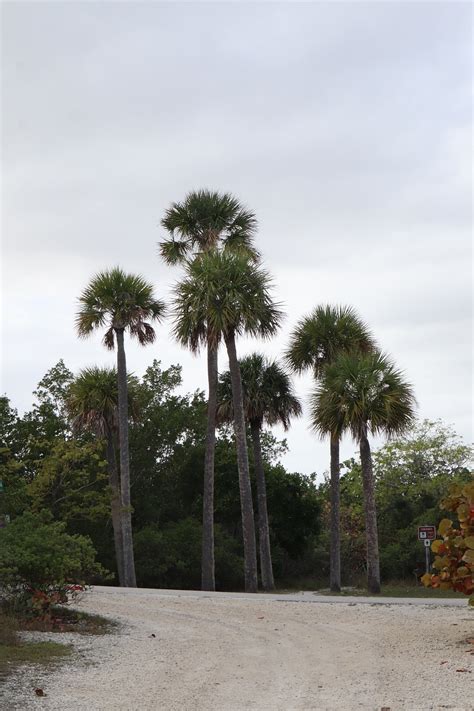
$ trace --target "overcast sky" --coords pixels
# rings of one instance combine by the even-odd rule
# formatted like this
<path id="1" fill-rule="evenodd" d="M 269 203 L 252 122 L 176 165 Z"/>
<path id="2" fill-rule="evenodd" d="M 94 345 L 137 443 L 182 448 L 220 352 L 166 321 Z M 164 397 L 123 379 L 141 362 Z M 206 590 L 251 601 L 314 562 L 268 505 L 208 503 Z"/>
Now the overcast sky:
<path id="1" fill-rule="evenodd" d="M 353 304 L 371 326 L 383 349 L 391 354 L 415 387 L 420 417 L 442 418 L 471 440 L 471 237 L 472 221 L 471 4 L 458 2 L 278 3 L 3 2 L 2 7 L 2 389 L 20 411 L 31 406 L 31 392 L 46 370 L 62 357 L 73 371 L 87 364 L 114 362 L 97 337 L 79 343 L 73 331 L 77 297 L 95 271 L 119 264 L 152 280 L 160 297 L 166 297 L 179 272 L 160 263 L 156 244 L 164 235 L 159 223 L 166 207 L 192 189 L 203 187 L 232 192 L 257 214 L 259 222 L 258 246 L 275 281 L 275 297 L 284 303 L 287 317 L 280 334 L 272 343 L 241 342 L 241 355 L 256 348 L 279 357 L 297 320 L 319 303 Z M 157 344 L 143 349 L 127 343 L 129 369 L 139 374 L 156 357 L 165 365 L 182 363 L 185 391 L 206 386 L 206 361 L 189 355 L 171 340 L 168 323 L 159 327 Z M 285 460 L 290 469 L 308 473 L 328 469 L 328 443 L 315 440 L 304 417 L 288 434 L 290 450 Z M 297 389 L 305 402 L 311 389 L 310 377 L 296 379 Z M 356 446 L 348 439 L 341 454 L 351 456 Z"/>

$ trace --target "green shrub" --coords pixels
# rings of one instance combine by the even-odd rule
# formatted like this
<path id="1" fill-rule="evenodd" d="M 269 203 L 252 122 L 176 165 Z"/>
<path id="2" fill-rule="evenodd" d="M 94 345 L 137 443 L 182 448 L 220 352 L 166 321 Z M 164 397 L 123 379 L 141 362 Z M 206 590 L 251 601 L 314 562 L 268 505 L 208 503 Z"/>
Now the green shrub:
<path id="1" fill-rule="evenodd" d="M 431 548 L 436 557 L 433 563 L 434 574 L 426 573 L 421 579 L 426 587 L 440 588 L 444 590 L 451 589 L 470 596 L 469 604 L 474 606 L 474 481 L 464 486 L 453 485 L 447 497 L 441 501 L 440 508 L 451 513 L 454 521 L 449 518 L 442 519 L 437 528 L 439 538 L 432 542 Z"/>
<path id="2" fill-rule="evenodd" d="M 55 522 L 49 512 L 44 511 L 38 514 L 27 512 L 13 520 L 6 528 L 0 530 L 0 597 L 6 603 L 34 614 L 48 614 L 51 605 L 65 602 L 82 590 L 86 584 L 106 575 L 106 571 L 95 561 L 96 553 L 89 538 L 83 536 L 67 534 L 65 522 Z"/>
<path id="3" fill-rule="evenodd" d="M 139 586 L 180 589 L 199 589 L 201 584 L 201 561 L 202 527 L 200 522 L 192 518 L 186 518 L 175 523 L 171 523 L 160 529 L 154 526 L 148 526 L 134 534 L 135 560 Z M 243 582 L 243 561 L 236 541 L 216 525 L 215 539 L 216 585 L 221 589 L 240 587 Z"/>

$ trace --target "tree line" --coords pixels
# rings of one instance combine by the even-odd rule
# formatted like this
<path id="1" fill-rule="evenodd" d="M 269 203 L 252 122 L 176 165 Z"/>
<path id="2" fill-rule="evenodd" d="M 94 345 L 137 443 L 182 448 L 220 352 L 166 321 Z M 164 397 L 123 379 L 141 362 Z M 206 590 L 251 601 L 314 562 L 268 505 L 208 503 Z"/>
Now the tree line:
<path id="1" fill-rule="evenodd" d="M 33 408 L 20 416 L 5 397 L 0 400 L 0 521 L 8 511 L 12 522 L 0 532 L 0 576 L 3 584 L 12 566 L 25 574 L 28 584 L 51 581 L 47 576 L 63 565 L 76 567 L 70 535 L 84 551 L 84 536 L 90 540 L 102 567 L 115 574 L 109 581 L 116 585 L 119 579 L 115 556 L 106 440 L 87 428 L 77 427 L 68 414 L 66 404 L 71 387 L 78 378 L 61 361 L 42 378 L 36 390 Z M 182 375 L 179 365 L 164 369 L 155 361 L 140 378 L 131 377 L 130 418 L 130 464 L 135 560 L 138 585 L 148 587 L 197 588 L 201 583 L 202 503 L 202 471 L 205 449 L 207 402 L 203 392 L 180 394 Z M 423 573 L 424 548 L 416 540 L 416 526 L 440 521 L 439 503 L 453 483 L 463 486 L 469 479 L 471 448 L 441 423 L 422 422 L 402 437 L 394 438 L 373 453 L 373 459 L 382 580 L 415 580 L 413 573 Z M 325 588 L 329 583 L 330 513 L 330 478 L 288 472 L 279 460 L 286 447 L 265 424 L 261 431 L 261 451 L 266 484 L 273 572 L 279 588 Z M 223 590 L 243 589 L 243 551 L 236 455 L 230 426 L 224 422 L 218 424 L 215 453 L 215 552 L 216 588 Z M 361 585 L 366 575 L 365 524 L 360 460 L 356 457 L 341 463 L 340 498 L 341 581 L 346 585 Z M 258 510 L 257 474 L 250 426 L 247 433 L 254 510 Z M 104 581 L 94 573 L 87 553 L 87 568 L 74 580 Z M 116 373 L 112 371 L 116 410 Z M 113 430 L 114 445 L 117 449 L 117 431 Z M 55 521 L 63 526 L 61 535 Z M 56 567 L 51 568 L 52 553 Z"/>

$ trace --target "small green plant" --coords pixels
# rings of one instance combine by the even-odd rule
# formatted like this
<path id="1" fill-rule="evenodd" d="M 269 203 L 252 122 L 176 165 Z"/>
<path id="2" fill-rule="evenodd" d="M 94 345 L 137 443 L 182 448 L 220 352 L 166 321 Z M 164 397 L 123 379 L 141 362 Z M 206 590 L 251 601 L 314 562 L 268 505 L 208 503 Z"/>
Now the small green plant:
<path id="1" fill-rule="evenodd" d="M 462 487 L 456 486 L 452 487 L 448 496 L 441 501 L 440 508 L 455 514 L 458 522 L 445 517 L 438 526 L 438 532 L 441 538 L 433 541 L 431 547 L 435 555 L 433 566 L 435 574 L 427 573 L 420 579 L 426 587 L 439 588 L 445 590 L 452 589 L 470 596 L 469 604 L 474 606 L 474 481 Z"/>
<path id="2" fill-rule="evenodd" d="M 95 560 L 96 553 L 89 538 L 83 536 L 67 534 L 65 523 L 53 521 L 52 515 L 48 512 L 44 511 L 38 514 L 25 513 L 15 519 L 5 528 L 0 530 L 0 599 L 12 609 L 23 614 L 33 616 L 49 616 L 54 605 L 67 603 L 85 589 L 86 584 L 98 578 L 106 577 L 106 572 Z"/>

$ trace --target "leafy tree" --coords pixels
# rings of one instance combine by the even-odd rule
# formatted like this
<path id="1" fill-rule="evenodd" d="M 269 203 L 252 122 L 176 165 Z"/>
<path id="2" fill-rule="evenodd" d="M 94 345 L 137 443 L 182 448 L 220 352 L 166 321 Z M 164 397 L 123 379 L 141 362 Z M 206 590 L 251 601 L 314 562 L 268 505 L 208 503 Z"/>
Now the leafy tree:
<path id="1" fill-rule="evenodd" d="M 33 393 L 37 399 L 37 407 L 40 412 L 42 408 L 48 409 L 56 416 L 58 423 L 58 429 L 67 430 L 67 424 L 66 400 L 69 387 L 73 379 L 73 374 L 65 365 L 63 359 L 60 359 L 57 364 L 50 369 L 44 376 L 38 384 L 37 388 Z"/>
<path id="2" fill-rule="evenodd" d="M 0 447 L 0 515 L 7 515 L 11 518 L 24 512 L 28 507 L 30 502 L 27 485 L 27 481 L 24 475 L 22 463 L 18 461 L 7 447 Z"/>
<path id="3" fill-rule="evenodd" d="M 152 522 L 159 527 L 188 516 L 199 517 L 202 510 L 202 464 L 206 427 L 206 403 L 202 392 L 181 395 L 176 392 L 182 383 L 181 366 L 173 366 L 162 370 L 157 360 L 146 371 L 137 389 L 137 405 L 141 416 L 132 424 L 130 435 L 132 490 L 132 497 L 134 508 L 134 518 L 137 528 L 148 526 Z"/>
<path id="4" fill-rule="evenodd" d="M 16 518 L 5 528 L 0 530 L 0 577 L 2 581 L 1 595 L 10 603 L 29 606 L 34 612 L 35 607 L 45 613 L 51 603 L 67 601 L 68 594 L 76 586 L 81 586 L 105 575 L 105 571 L 95 560 L 95 552 L 90 540 L 86 537 L 66 534 L 66 522 L 53 522 L 51 513 L 44 511 L 38 514 L 27 512 Z"/>
<path id="5" fill-rule="evenodd" d="M 19 419 L 17 410 L 11 407 L 8 397 L 2 396 L 0 399 L 0 448 L 7 448 L 16 454 L 17 446 L 16 434 Z"/>
<path id="6" fill-rule="evenodd" d="M 339 436 L 348 429 L 359 445 L 362 471 L 367 545 L 367 571 L 369 592 L 380 592 L 379 552 L 372 458 L 368 434 L 379 434 L 396 435 L 405 431 L 413 422 L 415 401 L 411 386 L 404 379 L 402 374 L 386 356 L 377 352 L 365 354 L 351 353 L 342 354 L 332 363 L 327 366 L 313 397 L 312 410 L 312 423 L 317 432 L 336 432 Z"/>
<path id="7" fill-rule="evenodd" d="M 77 329 L 80 337 L 86 337 L 99 328 L 107 327 L 103 341 L 107 348 L 114 349 L 117 344 L 117 378 L 118 382 L 119 428 L 123 553 L 123 578 L 126 586 L 136 587 L 136 581 L 133 551 L 130 486 L 128 411 L 127 374 L 124 341 L 125 330 L 142 345 L 153 343 L 155 339 L 155 332 L 151 322 L 162 320 L 165 308 L 164 303 L 156 299 L 153 293 L 153 287 L 140 276 L 126 273 L 117 267 L 97 274 L 80 296 L 80 307 L 77 317 Z"/>
<path id="8" fill-rule="evenodd" d="M 228 354 L 232 383 L 234 418 L 234 430 L 237 449 L 244 546 L 245 576 L 245 586 L 248 591 L 257 591 L 257 574 L 255 536 L 252 499 L 249 472 L 241 377 L 237 355 L 235 338 L 241 334 L 268 337 L 275 333 L 280 322 L 281 314 L 271 298 L 269 290 L 269 277 L 263 269 L 250 264 L 246 257 L 226 252 L 205 252 L 186 267 L 186 277 L 176 286 L 174 304 L 174 333 L 179 342 L 196 352 L 203 344 L 217 350 L 220 341 L 224 340 Z"/>
<path id="9" fill-rule="evenodd" d="M 138 580 L 144 587 L 185 588 L 198 589 L 200 582 L 202 525 L 196 518 L 188 517 L 159 528 L 155 525 L 149 525 L 138 532 L 135 538 Z M 234 538 L 225 533 L 220 526 L 216 524 L 216 571 L 219 587 L 226 589 L 235 589 L 241 586 L 239 571 L 243 567 L 240 547 Z"/>
<path id="10" fill-rule="evenodd" d="M 50 512 L 55 520 L 64 521 L 72 529 L 82 522 L 105 521 L 108 517 L 109 511 L 107 487 L 107 464 L 105 460 L 101 442 L 80 442 L 73 440 L 57 442 L 52 449 L 50 455 L 41 461 L 37 475 L 27 488 L 31 499 L 31 509 L 35 512 L 46 510 Z"/>
<path id="11" fill-rule="evenodd" d="M 174 202 L 168 209 L 161 223 L 171 237 L 160 244 L 161 255 L 168 264 L 183 264 L 192 257 L 209 251 L 222 249 L 245 256 L 250 260 L 257 260 L 259 256 L 252 243 L 257 227 L 255 215 L 244 207 L 235 197 L 228 193 L 223 194 L 207 190 L 191 191 L 182 202 Z M 202 563 L 201 586 L 203 590 L 215 590 L 214 533 L 214 474 L 218 363 L 218 348 L 208 342 L 207 349 L 208 390 L 207 421 L 204 468 Z"/>
<path id="12" fill-rule="evenodd" d="M 267 504 L 267 493 L 261 443 L 262 428 L 265 422 L 270 425 L 282 424 L 285 430 L 289 428 L 290 418 L 301 415 L 302 408 L 294 392 L 288 373 L 275 361 L 270 361 L 260 354 L 255 353 L 240 360 L 243 391 L 243 404 L 245 417 L 250 426 L 257 486 L 260 560 L 262 587 L 267 591 L 274 589 L 274 581 L 271 552 Z M 218 419 L 225 422 L 232 422 L 234 418 L 231 374 L 228 370 L 220 376 L 219 389 Z"/>
<path id="13" fill-rule="evenodd" d="M 413 580 L 414 574 L 424 571 L 424 550 L 417 539 L 416 530 L 419 525 L 436 524 L 439 517 L 439 502 L 453 484 L 458 484 L 461 488 L 471 480 L 470 470 L 473 457 L 473 449 L 454 433 L 452 429 L 439 421 L 424 420 L 413 425 L 405 434 L 391 439 L 373 452 L 373 462 L 380 556 L 381 580 Z M 345 584 L 356 584 L 365 569 L 365 538 L 362 475 L 360 462 L 352 458 L 341 465 L 341 562 Z M 329 512 L 330 492 L 329 481 L 324 481 L 319 487 L 324 519 L 329 525 Z M 324 525 L 319 544 L 323 552 L 328 539 Z M 321 559 L 319 566 L 325 571 L 325 560 Z"/>
<path id="14" fill-rule="evenodd" d="M 334 362 L 340 354 L 355 351 L 363 353 L 373 350 L 375 346 L 374 339 L 368 328 L 352 307 L 342 306 L 320 305 L 315 308 L 313 312 L 298 323 L 291 336 L 290 343 L 286 353 L 286 360 L 297 374 L 310 369 L 317 381 L 322 378 L 327 365 Z M 322 436 L 330 435 L 331 504 L 330 509 L 330 588 L 337 593 L 341 588 L 340 535 L 340 459 L 339 454 L 340 432 L 336 430 L 317 429 Z"/>

